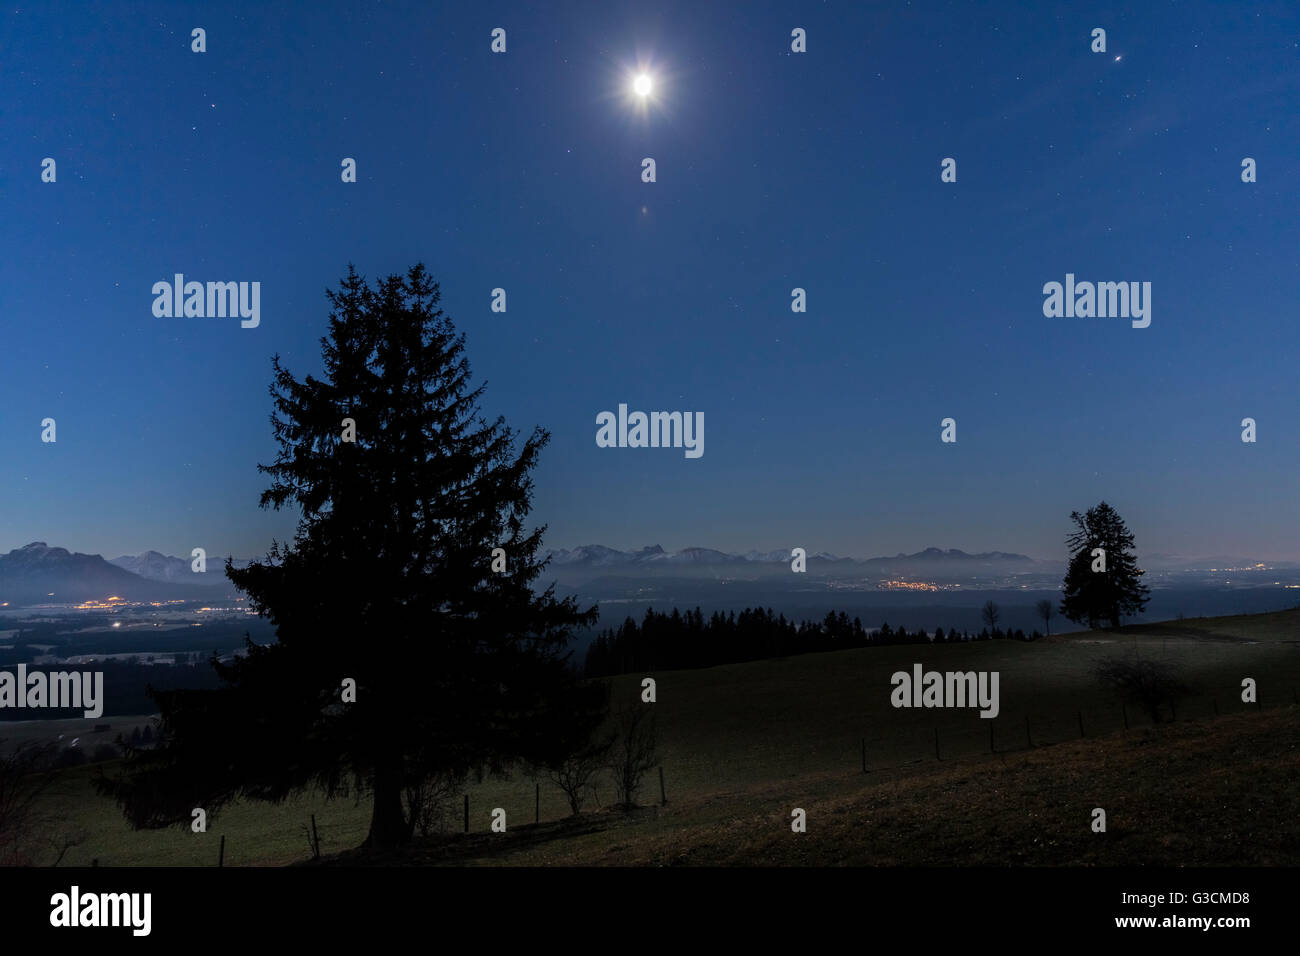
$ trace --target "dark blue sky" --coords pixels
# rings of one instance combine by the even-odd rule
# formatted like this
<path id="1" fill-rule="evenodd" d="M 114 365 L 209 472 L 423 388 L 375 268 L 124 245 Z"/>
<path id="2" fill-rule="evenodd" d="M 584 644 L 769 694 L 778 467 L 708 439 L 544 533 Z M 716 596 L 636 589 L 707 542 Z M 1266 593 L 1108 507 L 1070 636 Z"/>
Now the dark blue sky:
<path id="1" fill-rule="evenodd" d="M 640 3 L 587 4 L 179 4 L 6 6 L 0 22 L 0 304 L 4 313 L 0 549 L 38 540 L 110 556 L 147 549 L 253 556 L 292 532 L 296 515 L 259 510 L 257 465 L 274 457 L 267 390 L 275 351 L 295 373 L 318 372 L 329 288 L 352 262 L 371 279 L 425 261 L 488 389 L 484 411 L 554 435 L 536 476 L 535 518 L 550 525 L 547 544 L 827 550 L 861 556 L 938 546 L 1062 557 L 1069 512 L 1108 499 L 1127 518 L 1141 552 L 1300 557 L 1297 318 L 1300 314 L 1300 9 L 1293 3 L 1024 4 Z M 261 326 L 241 330 L 238 319 L 153 317 L 151 286 L 178 271 L 197 281 L 261 281 Z M 596 447 L 596 416 L 618 407 L 704 412 L 705 453 Z M 1082 280 L 1152 282 L 1152 320 L 1044 318 L 1042 285 L 1070 272 Z M 625 88 L 640 61 L 658 82 L 649 116 L 639 115 Z M 792 28 L 807 29 L 808 53 L 789 53 Z M 958 443 L 941 444 L 939 421 L 956 418 Z M 807 289 L 808 313 L 790 312 L 792 287 Z M 957 159 L 958 183 L 940 183 L 942 158 Z M 1240 420 L 1257 419 L 1259 442 L 1242 444 Z M 340 182 L 342 158 L 357 159 L 359 182 Z M 1256 158 L 1259 182 L 1241 183 L 1241 159 Z M 505 27 L 509 52 L 490 53 L 490 32 Z M 507 289 L 508 313 L 490 312 L 490 291 Z M 658 182 L 640 182 L 642 157 L 656 158 Z M 1095 26 L 1108 30 L 1106 55 L 1089 51 Z M 207 29 L 207 53 L 189 51 L 194 26 Z M 57 444 L 39 441 L 44 417 L 57 419 Z M 57 183 L 39 181 L 45 156 L 57 159 Z"/>

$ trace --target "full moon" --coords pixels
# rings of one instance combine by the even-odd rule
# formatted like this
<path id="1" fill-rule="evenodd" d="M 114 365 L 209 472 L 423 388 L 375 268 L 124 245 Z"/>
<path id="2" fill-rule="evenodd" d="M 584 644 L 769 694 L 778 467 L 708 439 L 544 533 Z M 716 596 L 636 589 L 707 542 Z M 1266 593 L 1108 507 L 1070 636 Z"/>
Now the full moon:
<path id="1" fill-rule="evenodd" d="M 651 91 L 652 85 L 651 78 L 646 74 L 640 74 L 635 78 L 634 85 L 634 90 L 636 94 L 643 97 L 648 96 Z"/>

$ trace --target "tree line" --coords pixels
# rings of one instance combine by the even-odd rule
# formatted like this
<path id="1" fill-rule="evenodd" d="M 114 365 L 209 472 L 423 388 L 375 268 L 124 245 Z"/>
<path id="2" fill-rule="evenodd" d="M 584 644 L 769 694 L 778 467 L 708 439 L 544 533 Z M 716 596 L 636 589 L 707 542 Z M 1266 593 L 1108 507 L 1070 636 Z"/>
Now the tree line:
<path id="1" fill-rule="evenodd" d="M 996 639 L 1035 640 L 1041 636 L 1037 630 L 1028 635 L 1021 631 L 986 627 L 978 633 L 938 628 L 931 634 L 920 628 L 910 632 L 904 627 L 893 628 L 886 621 L 878 629 L 867 631 L 858 616 L 850 619 L 844 611 L 830 611 L 822 621 L 794 621 L 768 608 L 751 608 L 725 614 L 715 611 L 707 620 L 699 607 L 683 612 L 675 607 L 669 614 L 648 609 L 640 624 L 629 616 L 616 628 L 606 628 L 589 644 L 584 661 L 584 677 L 591 678 L 652 670 L 691 669 L 770 658 L 862 647 L 908 644 L 954 643 Z"/>

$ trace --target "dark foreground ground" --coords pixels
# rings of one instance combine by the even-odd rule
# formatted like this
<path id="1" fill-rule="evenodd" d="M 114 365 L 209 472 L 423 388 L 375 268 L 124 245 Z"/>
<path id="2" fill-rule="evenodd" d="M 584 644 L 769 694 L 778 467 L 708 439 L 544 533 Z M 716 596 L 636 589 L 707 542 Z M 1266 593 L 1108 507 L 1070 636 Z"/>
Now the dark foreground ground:
<path id="1" fill-rule="evenodd" d="M 1300 862 L 1300 708 L 1289 707 L 1131 730 L 1012 753 L 875 773 L 827 773 L 735 791 L 720 791 L 625 813 L 607 808 L 572 820 L 514 827 L 504 834 L 472 834 L 425 840 L 400 853 L 347 852 L 321 861 L 321 865 L 958 865 L 1295 865 Z M 797 807 L 807 811 L 807 833 L 791 833 L 790 812 Z M 1093 809 L 1106 810 L 1106 833 L 1092 832 Z"/>

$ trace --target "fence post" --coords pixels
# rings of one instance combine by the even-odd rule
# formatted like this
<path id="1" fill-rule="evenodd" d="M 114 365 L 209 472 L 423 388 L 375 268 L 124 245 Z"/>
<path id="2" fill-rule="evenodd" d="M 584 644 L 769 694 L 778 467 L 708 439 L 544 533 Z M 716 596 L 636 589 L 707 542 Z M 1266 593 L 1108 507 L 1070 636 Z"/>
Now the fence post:
<path id="1" fill-rule="evenodd" d="M 934 729 L 935 749 L 936 759 L 941 761 L 939 738 L 939 732 L 937 726 Z"/>
<path id="2" fill-rule="evenodd" d="M 223 833 L 220 839 L 219 857 L 218 864 L 219 867 L 223 867 L 224 863 L 224 853 L 225 837 Z"/>
<path id="3" fill-rule="evenodd" d="M 469 797 L 467 792 L 464 796 L 464 832 L 468 834 L 470 831 L 469 808 Z"/>
<path id="4" fill-rule="evenodd" d="M 1083 727 L 1081 711 L 1077 712 L 1080 735 L 1081 740 L 1085 736 Z"/>
<path id="5" fill-rule="evenodd" d="M 662 765 L 659 765 L 658 770 L 659 779 L 661 791 L 661 805 L 666 805 L 667 803 L 664 779 L 664 775 Z"/>
<path id="6" fill-rule="evenodd" d="M 320 848 L 319 839 L 314 812 L 311 816 L 312 832 L 314 852 L 314 857 L 319 859 L 320 853 Z"/>

